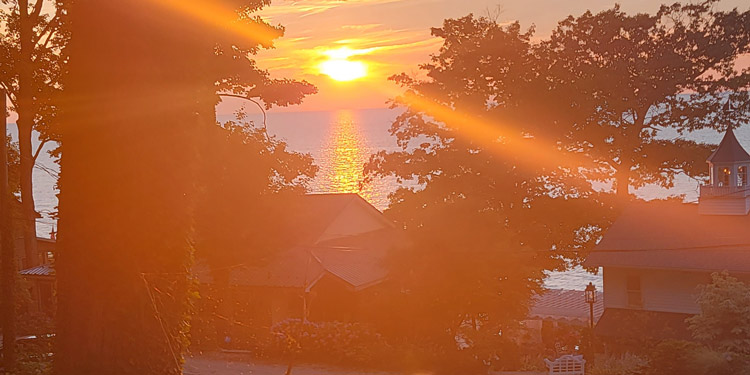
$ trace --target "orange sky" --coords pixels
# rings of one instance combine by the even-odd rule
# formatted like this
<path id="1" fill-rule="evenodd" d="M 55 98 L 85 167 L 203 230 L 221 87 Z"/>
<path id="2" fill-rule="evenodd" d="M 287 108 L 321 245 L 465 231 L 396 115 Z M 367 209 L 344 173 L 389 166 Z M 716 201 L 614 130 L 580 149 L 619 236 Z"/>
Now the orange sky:
<path id="1" fill-rule="evenodd" d="M 610 8 L 616 1 L 610 0 L 403 0 L 275 0 L 260 13 L 273 23 L 285 25 L 286 35 L 276 43 L 276 49 L 261 52 L 257 58 L 261 66 L 268 69 L 274 77 L 288 77 L 307 80 L 319 88 L 319 94 L 307 98 L 302 105 L 273 111 L 296 111 L 377 108 L 385 107 L 387 99 L 399 90 L 385 79 L 393 73 L 417 73 L 419 64 L 427 61 L 430 54 L 438 49 L 441 40 L 430 37 L 430 27 L 440 26 L 443 19 L 460 17 L 472 13 L 477 15 L 496 14 L 500 22 L 519 20 L 524 28 L 536 24 L 538 38 L 545 38 L 559 20 L 570 14 L 577 15 L 589 9 L 595 12 Z M 318 65 L 327 58 L 323 52 L 341 47 L 363 52 L 348 58 L 364 62 L 367 67 L 367 77 L 347 82 L 338 82 L 321 73 Z M 655 13 L 661 2 L 652 0 L 620 0 L 623 11 Z M 744 0 L 724 0 L 720 6 L 721 10 L 736 7 L 745 10 L 748 6 Z M 229 113 L 234 109 L 234 102 L 219 105 L 220 114 Z"/>

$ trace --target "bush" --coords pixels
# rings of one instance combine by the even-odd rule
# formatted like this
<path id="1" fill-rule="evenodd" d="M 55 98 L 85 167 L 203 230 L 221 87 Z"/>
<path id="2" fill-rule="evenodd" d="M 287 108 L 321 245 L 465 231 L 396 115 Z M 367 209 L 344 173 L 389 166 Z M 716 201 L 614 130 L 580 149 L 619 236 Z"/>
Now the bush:
<path id="1" fill-rule="evenodd" d="M 591 375 L 641 375 L 648 365 L 648 360 L 640 356 L 627 353 L 619 356 L 614 356 L 598 355 L 595 359 L 594 363 L 592 364 L 588 373 Z"/>
<path id="2" fill-rule="evenodd" d="M 646 374 L 651 375 L 673 374 L 688 375 L 729 375 L 750 374 L 750 360 L 745 356 L 729 352 L 719 352 L 693 342 L 666 340 L 656 346 L 651 356 Z"/>
<path id="3" fill-rule="evenodd" d="M 276 324 L 271 328 L 272 338 L 266 353 L 271 357 L 294 358 L 295 361 L 326 362 L 339 365 L 370 366 L 378 365 L 378 362 L 392 350 L 382 337 L 382 336 L 364 324 L 356 323 L 332 322 L 307 322 L 297 319 L 290 319 Z"/>

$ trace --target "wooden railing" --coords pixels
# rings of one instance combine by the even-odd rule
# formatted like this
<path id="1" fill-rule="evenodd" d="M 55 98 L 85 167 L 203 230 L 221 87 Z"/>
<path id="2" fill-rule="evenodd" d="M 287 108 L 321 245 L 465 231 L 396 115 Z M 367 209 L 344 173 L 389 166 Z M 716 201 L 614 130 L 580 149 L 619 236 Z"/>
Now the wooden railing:
<path id="1" fill-rule="evenodd" d="M 746 185 L 742 186 L 724 186 L 702 185 L 700 188 L 700 197 L 745 197 L 750 195 L 750 186 Z"/>

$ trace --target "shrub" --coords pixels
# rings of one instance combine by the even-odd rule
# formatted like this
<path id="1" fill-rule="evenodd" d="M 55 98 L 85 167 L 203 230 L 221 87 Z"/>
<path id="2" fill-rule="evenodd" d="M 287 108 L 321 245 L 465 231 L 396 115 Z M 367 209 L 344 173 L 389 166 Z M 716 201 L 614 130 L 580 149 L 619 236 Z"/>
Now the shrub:
<path id="1" fill-rule="evenodd" d="M 340 365 L 369 366 L 376 365 L 383 356 L 390 352 L 390 348 L 381 335 L 362 323 L 328 322 L 307 322 L 297 319 L 289 319 L 276 324 L 271 328 L 272 338 L 267 352 L 268 356 L 295 358 L 295 361 L 327 362 Z"/>
<path id="2" fill-rule="evenodd" d="M 589 370 L 589 374 L 594 375 L 639 375 L 643 373 L 648 365 L 648 360 L 641 356 L 627 353 L 619 356 L 614 356 L 598 355 L 595 359 Z"/>
<path id="3" fill-rule="evenodd" d="M 646 374 L 651 375 L 673 374 L 688 375 L 729 375 L 750 374 L 750 361 L 747 356 L 734 353 L 717 351 L 693 342 L 666 340 L 656 346 L 651 356 Z"/>

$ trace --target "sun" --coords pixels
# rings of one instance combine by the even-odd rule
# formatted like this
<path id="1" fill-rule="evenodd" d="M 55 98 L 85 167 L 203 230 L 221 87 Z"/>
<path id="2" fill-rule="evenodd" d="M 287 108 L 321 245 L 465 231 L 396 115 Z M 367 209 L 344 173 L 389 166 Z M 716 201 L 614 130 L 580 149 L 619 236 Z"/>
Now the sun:
<path id="1" fill-rule="evenodd" d="M 320 72 L 327 75 L 337 81 L 350 81 L 364 77 L 367 73 L 367 68 L 364 62 L 358 61 L 351 61 L 344 58 L 332 58 L 323 62 L 319 66 Z"/>

